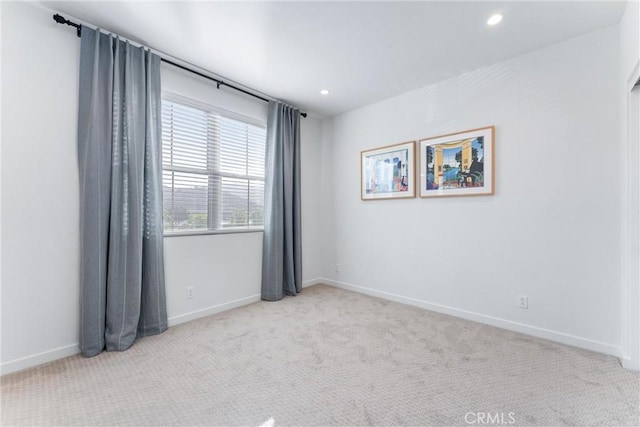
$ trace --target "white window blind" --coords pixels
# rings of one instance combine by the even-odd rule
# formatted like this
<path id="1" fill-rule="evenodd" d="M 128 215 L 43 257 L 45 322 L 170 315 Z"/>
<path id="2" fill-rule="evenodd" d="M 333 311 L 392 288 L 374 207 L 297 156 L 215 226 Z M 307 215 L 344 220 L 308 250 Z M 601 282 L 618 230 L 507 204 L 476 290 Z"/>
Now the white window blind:
<path id="1" fill-rule="evenodd" d="M 172 95 L 163 97 L 162 106 L 164 224 L 165 233 L 198 232 L 221 230 L 263 229 L 264 171 L 266 130 L 264 125 L 247 118 L 215 108 L 195 101 Z"/>

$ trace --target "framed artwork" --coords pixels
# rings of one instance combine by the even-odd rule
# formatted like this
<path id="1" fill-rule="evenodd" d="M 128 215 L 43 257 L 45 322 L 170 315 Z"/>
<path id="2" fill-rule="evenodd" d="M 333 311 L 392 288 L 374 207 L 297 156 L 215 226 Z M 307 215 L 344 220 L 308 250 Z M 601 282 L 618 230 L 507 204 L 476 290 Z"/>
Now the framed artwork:
<path id="1" fill-rule="evenodd" d="M 471 130 L 419 140 L 419 195 L 424 198 L 429 197 L 481 195 L 491 195 L 494 191 L 494 166 L 493 162 L 494 126 Z"/>
<path id="2" fill-rule="evenodd" d="M 373 200 L 403 198 L 415 198 L 415 141 L 403 143 L 365 151 L 361 151 L 361 200 Z"/>

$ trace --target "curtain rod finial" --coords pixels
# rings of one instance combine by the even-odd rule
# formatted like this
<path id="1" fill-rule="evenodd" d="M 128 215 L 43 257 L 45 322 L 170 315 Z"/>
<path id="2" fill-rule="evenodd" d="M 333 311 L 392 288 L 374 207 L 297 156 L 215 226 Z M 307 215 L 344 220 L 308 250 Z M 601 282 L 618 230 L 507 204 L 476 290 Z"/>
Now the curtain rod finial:
<path id="1" fill-rule="evenodd" d="M 53 15 L 53 19 L 56 23 L 60 24 L 64 24 L 75 27 L 77 31 L 77 36 L 81 38 L 81 30 L 82 26 L 73 22 L 68 20 L 59 14 L 58 15 L 57 13 Z"/>

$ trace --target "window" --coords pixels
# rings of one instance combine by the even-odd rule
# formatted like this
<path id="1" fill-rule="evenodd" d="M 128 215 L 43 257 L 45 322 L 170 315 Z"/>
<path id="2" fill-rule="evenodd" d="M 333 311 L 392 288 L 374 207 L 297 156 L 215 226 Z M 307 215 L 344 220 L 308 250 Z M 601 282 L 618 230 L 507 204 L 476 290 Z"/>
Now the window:
<path id="1" fill-rule="evenodd" d="M 166 234 L 188 232 L 203 232 L 221 230 L 263 229 L 264 169 L 266 130 L 264 125 L 252 119 L 221 110 L 198 102 L 173 95 L 163 97 L 162 108 L 164 229 Z"/>

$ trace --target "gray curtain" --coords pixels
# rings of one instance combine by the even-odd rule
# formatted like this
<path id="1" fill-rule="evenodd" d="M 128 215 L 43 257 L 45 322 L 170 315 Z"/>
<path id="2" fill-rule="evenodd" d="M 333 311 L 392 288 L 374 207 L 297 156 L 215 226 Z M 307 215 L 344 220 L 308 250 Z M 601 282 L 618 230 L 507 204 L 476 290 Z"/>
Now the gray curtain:
<path id="1" fill-rule="evenodd" d="M 160 58 L 146 50 L 87 27 L 82 27 L 79 79 L 78 153 L 80 182 L 81 272 L 81 353 L 89 358 L 106 349 L 120 351 L 129 348 L 137 337 L 159 333 L 167 329 L 167 322 L 164 279 L 162 212 L 161 118 Z"/>
<path id="2" fill-rule="evenodd" d="M 263 251 L 262 286 L 261 299 L 273 301 L 281 299 L 286 295 L 295 295 L 301 291 L 302 283 L 301 242 L 300 166 L 300 111 L 279 102 L 270 101 L 268 114 L 265 180 L 264 230 Z"/>

